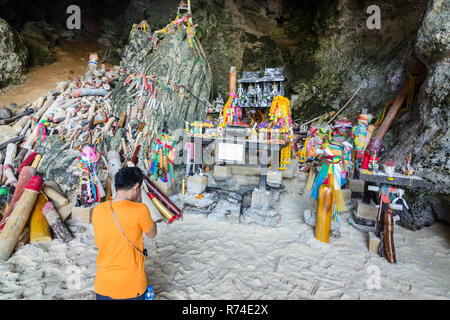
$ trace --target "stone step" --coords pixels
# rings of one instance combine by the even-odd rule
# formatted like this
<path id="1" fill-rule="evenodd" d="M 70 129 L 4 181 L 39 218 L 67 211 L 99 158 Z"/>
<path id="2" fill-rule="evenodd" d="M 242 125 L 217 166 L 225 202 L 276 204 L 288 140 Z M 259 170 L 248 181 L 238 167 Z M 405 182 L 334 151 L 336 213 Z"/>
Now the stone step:
<path id="1" fill-rule="evenodd" d="M 88 208 L 80 207 L 73 207 L 71 211 L 71 218 L 73 222 L 89 224 L 90 223 L 92 223 L 92 213 L 95 206 L 91 206 L 93 207 L 86 207 Z"/>
<path id="2" fill-rule="evenodd" d="M 175 190 L 173 182 L 170 186 L 168 182 L 163 182 L 160 180 L 155 181 L 152 177 L 151 180 L 157 187 L 157 188 L 167 196 L 173 195 Z"/>
<path id="3" fill-rule="evenodd" d="M 267 173 L 267 185 L 272 186 L 270 187 L 278 188 L 281 186 L 283 178 L 283 175 L 281 171 L 273 171 L 269 170 Z"/>
<path id="4" fill-rule="evenodd" d="M 230 173 L 229 166 L 225 165 L 218 165 L 214 166 L 213 174 L 214 178 L 222 179 L 226 178 L 230 176 Z"/>
<path id="5" fill-rule="evenodd" d="M 348 187 L 352 192 L 357 193 L 364 193 L 364 181 L 360 180 L 349 179 Z"/>
<path id="6" fill-rule="evenodd" d="M 369 236 L 368 239 L 369 241 L 368 246 L 368 250 L 377 254 L 379 254 L 379 250 L 380 244 L 381 243 L 380 238 L 376 236 L 373 232 L 369 232 L 368 235 Z"/>
<path id="7" fill-rule="evenodd" d="M 255 209 L 259 209 L 263 211 L 265 211 L 269 210 L 271 206 L 272 194 L 270 191 L 264 190 L 255 189 L 252 193 L 251 203 L 251 207 Z"/>
<path id="8" fill-rule="evenodd" d="M 342 192 L 345 203 L 347 203 L 351 202 L 351 197 L 352 191 L 349 189 L 342 189 Z"/>
<path id="9" fill-rule="evenodd" d="M 229 167 L 231 174 L 244 175 L 260 176 L 261 170 L 260 166 L 252 165 L 247 166 L 243 165 L 239 166 L 231 165 Z"/>
<path id="10" fill-rule="evenodd" d="M 294 178 L 296 170 L 297 172 L 298 170 L 298 160 L 296 159 L 292 159 L 290 164 L 287 165 L 287 170 L 282 170 L 282 177 L 285 178 L 291 179 Z"/>
<path id="11" fill-rule="evenodd" d="M 303 213 L 303 218 L 305 223 L 315 228 L 316 224 L 317 213 L 310 209 L 306 209 Z M 333 220 L 332 219 L 330 227 L 330 231 L 340 230 L 340 223 Z"/>
<path id="12" fill-rule="evenodd" d="M 359 224 L 369 226 L 374 226 L 376 222 L 378 214 L 378 208 L 372 205 L 364 203 L 361 201 L 357 201 L 356 206 L 356 210 L 354 214 L 354 219 L 357 224 Z"/>
<path id="13" fill-rule="evenodd" d="M 207 175 L 199 176 L 201 175 L 196 175 L 194 176 L 190 176 L 187 178 L 186 189 L 188 193 L 196 194 L 203 193 L 205 190 L 207 186 L 208 182 L 208 177 Z"/>

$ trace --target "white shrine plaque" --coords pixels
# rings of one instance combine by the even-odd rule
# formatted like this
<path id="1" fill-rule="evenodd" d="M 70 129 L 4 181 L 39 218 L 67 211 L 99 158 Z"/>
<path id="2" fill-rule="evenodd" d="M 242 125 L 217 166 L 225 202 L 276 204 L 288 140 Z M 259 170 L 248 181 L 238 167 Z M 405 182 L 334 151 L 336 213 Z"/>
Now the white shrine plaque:
<path id="1" fill-rule="evenodd" d="M 235 143 L 231 143 L 217 142 L 216 149 L 216 161 L 221 161 L 229 163 L 245 163 L 244 153 L 245 149 L 245 144 Z"/>

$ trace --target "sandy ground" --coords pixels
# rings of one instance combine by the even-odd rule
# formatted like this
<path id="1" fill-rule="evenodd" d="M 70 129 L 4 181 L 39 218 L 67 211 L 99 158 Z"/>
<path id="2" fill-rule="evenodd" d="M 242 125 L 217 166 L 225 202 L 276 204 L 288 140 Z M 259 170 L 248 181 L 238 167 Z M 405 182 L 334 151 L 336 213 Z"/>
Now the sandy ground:
<path id="1" fill-rule="evenodd" d="M 331 239 L 330 244 L 321 243 L 314 238 L 314 229 L 303 222 L 302 211 L 313 206 L 309 195 L 300 195 L 305 179 L 294 179 L 286 184 L 286 190 L 281 194 L 279 212 L 283 214 L 281 223 L 276 228 L 211 221 L 203 215 L 185 213 L 183 220 L 167 225 L 159 223 L 157 239 L 145 239 L 144 243 L 149 253 L 145 266 L 149 283 L 154 286 L 156 299 L 450 299 L 450 227 L 442 222 L 415 232 L 396 226 L 394 236 L 398 263 L 394 265 L 367 250 L 367 235 L 346 224 L 345 214 L 341 220 L 340 237 Z M 68 224 L 76 238 L 67 245 L 55 239 L 49 243 L 29 244 L 18 249 L 7 262 L 0 264 L 0 299 L 95 299 L 94 284 L 97 249 L 95 245 L 92 225 L 76 224 L 69 219 Z"/>
<path id="2" fill-rule="evenodd" d="M 396 226 L 394 237 L 398 264 L 393 265 L 377 255 L 368 251 L 367 235 L 346 224 L 347 213 L 341 219 L 340 237 L 330 239 L 330 244 L 321 243 L 314 238 L 314 229 L 303 222 L 303 211 L 314 206 L 308 194 L 302 195 L 305 177 L 285 181 L 286 188 L 281 195 L 278 209 L 282 216 L 282 222 L 274 228 L 214 221 L 202 215 L 185 212 L 183 220 L 169 225 L 159 223 L 157 239 L 144 239 L 149 256 L 145 264 L 148 281 L 154 286 L 156 299 L 450 299 L 450 226 L 442 223 L 414 232 Z M 92 225 L 72 223 L 70 219 L 66 222 L 76 238 L 67 244 L 57 240 L 47 243 L 29 244 L 17 249 L 7 262 L 0 263 L 0 299 L 95 299 L 94 284 L 97 251 Z M 85 54 L 87 47 L 71 51 L 70 47 L 62 49 L 60 61 L 51 65 L 34 69 L 27 75 L 29 80 L 22 85 L 9 87 L 0 92 L 0 105 L 34 100 L 48 90 L 55 89 L 55 82 L 65 80 L 70 70 L 79 75 L 84 72 L 87 61 Z"/>
<path id="3" fill-rule="evenodd" d="M 68 80 L 68 76 L 84 76 L 90 52 L 98 52 L 99 56 L 102 57 L 104 47 L 94 42 L 77 42 L 66 40 L 60 45 L 54 48 L 56 59 L 54 63 L 48 65 L 31 67 L 25 75 L 26 81 L 18 85 L 10 85 L 4 88 L 0 89 L 0 106 L 7 106 L 11 103 L 15 103 L 19 105 L 26 102 L 32 102 L 50 90 L 54 90 L 57 82 Z"/>

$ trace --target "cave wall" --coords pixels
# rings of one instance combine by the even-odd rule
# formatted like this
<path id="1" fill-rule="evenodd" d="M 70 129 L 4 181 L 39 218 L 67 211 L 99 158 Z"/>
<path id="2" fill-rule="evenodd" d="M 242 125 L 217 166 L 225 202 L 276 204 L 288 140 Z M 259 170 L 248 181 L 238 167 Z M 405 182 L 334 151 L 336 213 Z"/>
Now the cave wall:
<path id="1" fill-rule="evenodd" d="M 13 67 L 14 71 L 5 71 L 4 62 L 0 70 L 0 77 L 4 80 L 0 80 L 0 87 L 13 83 L 18 83 L 26 79 L 23 75 L 31 66 L 51 64 L 57 60 L 54 47 L 66 39 L 96 42 L 101 33 L 108 33 L 112 34 L 114 45 L 119 46 L 119 39 L 115 39 L 114 35 L 117 30 L 111 29 L 108 22 L 115 20 L 124 13 L 130 1 L 116 0 L 99 0 L 95 1 L 85 0 L 62 0 L 58 1 L 44 0 L 0 0 L 0 18 L 9 24 L 10 32 L 0 32 L 0 43 L 10 42 L 17 43 L 16 47 L 23 51 L 19 55 L 23 61 L 23 66 Z M 70 5 L 78 5 L 81 10 L 81 30 L 68 30 L 66 24 L 68 17 L 72 14 L 65 12 Z M 109 62 L 116 64 L 120 64 L 120 56 L 113 50 Z M 0 55 L 7 56 L 11 50 L 5 50 L 4 46 L 0 46 Z M 125 30 L 129 28 L 117 20 L 114 25 Z M 18 73 L 12 77 L 5 73 Z M 1 29 L 5 29 L 3 21 Z"/>
<path id="2" fill-rule="evenodd" d="M 411 152 L 415 168 L 430 184 L 431 189 L 426 192 L 411 192 L 408 196 L 412 206 L 411 211 L 402 215 L 402 225 L 414 230 L 431 224 L 436 220 L 441 220 L 450 223 L 450 121 L 450 2 L 445 0 L 430 0 L 421 26 L 418 32 L 415 47 L 416 54 L 426 67 L 426 76 L 413 109 L 410 113 L 411 119 L 394 127 L 390 135 L 397 137 L 391 143 L 392 148 L 389 152 L 399 161 L 407 154 Z"/>
<path id="3" fill-rule="evenodd" d="M 363 82 L 364 88 L 347 110 L 349 117 L 364 108 L 376 114 L 385 103 L 393 99 L 414 66 L 416 37 L 429 0 L 398 0 L 380 4 L 382 23 L 381 30 L 369 30 L 365 24 L 369 16 L 366 12 L 367 7 L 373 4 L 371 0 L 329 0 L 323 1 L 307 0 L 303 1 L 283 0 L 192 0 L 194 23 L 198 24 L 196 35 L 203 45 L 213 72 L 213 96 L 228 94 L 228 74 L 230 66 L 235 65 L 239 75 L 243 70 L 255 71 L 270 67 L 286 66 L 286 93 L 291 102 L 295 119 L 308 120 L 327 111 L 335 110 L 342 106 Z M 133 19 L 146 19 L 154 30 L 165 26 L 174 16 L 167 16 L 167 12 L 176 12 L 178 0 L 167 0 L 163 5 L 157 1 L 132 1 L 120 20 L 121 25 L 130 25 Z"/>
<path id="4" fill-rule="evenodd" d="M 21 81 L 22 75 L 26 70 L 28 55 L 28 51 L 24 44 L 24 41 L 18 32 L 14 30 L 6 20 L 0 18 L 0 88 L 10 83 L 16 83 Z"/>
<path id="5" fill-rule="evenodd" d="M 307 0 L 303 1 L 285 0 L 192 0 L 194 23 L 198 23 L 196 36 L 202 44 L 212 71 L 212 99 L 220 93 L 223 97 L 228 95 L 228 74 L 230 66 L 235 65 L 239 73 L 245 70 L 262 70 L 266 67 L 286 66 L 286 94 L 291 102 L 294 118 L 304 121 L 342 106 L 363 82 L 362 89 L 342 115 L 354 120 L 363 107 L 375 115 L 379 114 L 386 103 L 394 98 L 414 66 L 417 57 L 425 66 L 417 82 L 415 99 L 411 111 L 394 122 L 384 139 L 381 160 L 390 154 L 400 166 L 404 164 L 407 154 L 411 151 L 416 172 L 434 184 L 431 192 L 408 193 L 408 198 L 418 215 L 401 218 L 412 229 L 421 227 L 436 219 L 448 220 L 449 198 L 449 96 L 449 0 L 396 0 L 377 3 L 381 10 L 381 30 L 369 30 L 365 24 L 368 18 L 367 7 L 375 3 L 370 0 Z M 155 1 L 134 0 L 126 1 L 101 0 L 90 5 L 78 0 L 87 19 L 95 16 L 103 31 L 116 37 L 116 45 L 124 48 L 128 42 L 131 25 L 145 18 L 155 31 L 173 20 L 179 0 Z M 34 2 L 30 0 L 0 0 L 0 8 L 10 7 L 9 11 L 2 10 L 0 16 L 9 15 L 11 24 L 19 29 L 30 16 L 43 15 L 42 10 L 31 9 L 21 14 L 11 12 L 12 3 Z M 44 19 L 52 24 L 62 23 L 51 10 L 44 13 Z M 68 1 L 60 1 L 55 8 L 64 7 Z"/>
<path id="6" fill-rule="evenodd" d="M 363 81 L 365 90 L 358 95 L 348 110 L 349 116 L 365 107 L 374 112 L 394 97 L 414 65 L 414 46 L 416 37 L 428 0 L 394 1 L 380 4 L 382 21 L 382 30 L 369 30 L 366 26 L 366 21 L 369 16 L 366 12 L 367 7 L 373 3 L 369 0 L 357 1 L 330 0 L 324 1 L 255 1 L 251 0 L 241 1 L 224 0 L 199 2 L 200 8 L 193 14 L 200 26 L 199 37 L 204 45 L 213 69 L 214 79 L 214 96 L 219 93 L 223 96 L 227 95 L 228 67 L 235 64 L 238 70 L 260 70 L 268 66 L 286 66 L 287 77 L 286 92 L 292 104 L 294 117 L 306 120 L 342 106 Z"/>
<path id="7" fill-rule="evenodd" d="M 179 30 L 168 33 L 161 38 L 156 49 L 145 33 L 137 29 L 130 33 L 130 41 L 125 50 L 121 64 L 126 73 L 119 81 L 111 98 L 111 102 L 114 112 L 117 117 L 127 108 L 127 104 L 136 104 L 136 98 L 131 96 L 127 91 L 128 87 L 123 84 L 129 74 L 135 73 L 139 75 L 143 73 L 149 77 L 153 75 L 157 76 L 152 85 L 158 89 L 156 98 L 158 105 L 153 109 L 149 107 L 144 107 L 144 117 L 147 124 L 152 125 L 152 130 L 161 134 L 165 120 L 170 133 L 176 129 L 185 128 L 185 121 L 190 123 L 199 119 L 205 119 L 207 104 L 198 100 L 209 101 L 211 93 L 212 81 L 212 74 L 204 58 L 198 55 L 194 47 L 190 47 L 185 30 Z M 171 84 L 183 85 L 191 93 L 172 89 Z"/>
<path id="8" fill-rule="evenodd" d="M 130 2 L 129 0 L 98 0 L 94 1 L 88 0 L 60 0 L 56 1 L 52 0 L 0 0 L 0 16 L 6 20 L 17 30 L 21 30 L 26 22 L 35 21 L 44 21 L 57 29 L 66 29 L 66 21 L 69 16 L 66 12 L 67 7 L 71 5 L 76 5 L 80 7 L 81 11 L 81 18 L 82 24 L 89 19 L 93 19 L 99 22 L 104 18 L 115 19 L 121 15 Z"/>
<path id="9" fill-rule="evenodd" d="M 370 15 L 366 10 L 374 1 L 363 0 L 289 1 L 285 0 L 192 0 L 194 21 L 198 24 L 197 35 L 204 47 L 213 72 L 213 96 L 228 96 L 228 72 L 231 65 L 236 66 L 239 73 L 245 70 L 262 70 L 267 66 L 286 66 L 287 79 L 286 92 L 293 108 L 294 119 L 305 121 L 323 113 L 340 108 L 363 83 L 363 88 L 342 115 L 354 121 L 362 109 L 366 109 L 375 116 L 379 114 L 386 103 L 394 98 L 407 79 L 418 58 L 426 65 L 416 83 L 416 91 L 412 110 L 394 122 L 384 139 L 381 160 L 388 156 L 394 157 L 400 169 L 410 151 L 417 173 L 433 184 L 433 190 L 408 192 L 407 197 L 413 211 L 402 214 L 402 224 L 411 229 L 418 229 L 437 220 L 450 221 L 449 199 L 448 100 L 448 47 L 449 3 L 443 0 L 401 0 L 377 3 L 381 10 L 381 30 L 368 30 L 366 22 Z M 164 26 L 159 9 L 150 6 L 142 13 L 155 29 Z M 167 7 L 175 9 L 178 1 L 168 1 Z"/>

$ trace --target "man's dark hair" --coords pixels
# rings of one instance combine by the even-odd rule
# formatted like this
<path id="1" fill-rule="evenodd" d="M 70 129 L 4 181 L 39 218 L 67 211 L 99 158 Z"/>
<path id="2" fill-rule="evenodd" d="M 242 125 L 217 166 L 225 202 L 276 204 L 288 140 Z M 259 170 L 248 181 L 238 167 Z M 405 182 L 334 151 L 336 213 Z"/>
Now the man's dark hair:
<path id="1" fill-rule="evenodd" d="M 137 182 L 141 186 L 144 178 L 144 176 L 141 170 L 137 167 L 124 167 L 118 171 L 115 177 L 115 186 L 116 190 L 129 190 L 134 187 Z"/>

